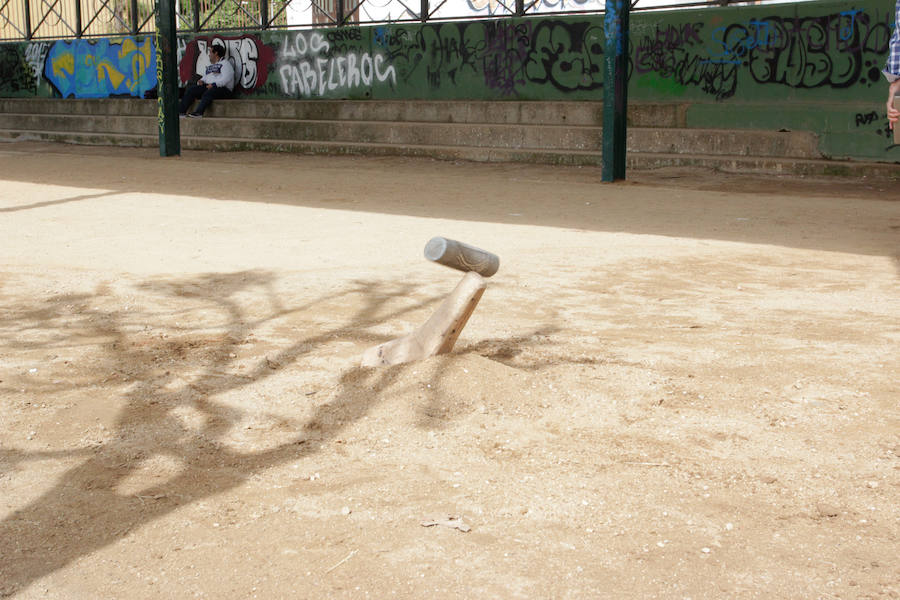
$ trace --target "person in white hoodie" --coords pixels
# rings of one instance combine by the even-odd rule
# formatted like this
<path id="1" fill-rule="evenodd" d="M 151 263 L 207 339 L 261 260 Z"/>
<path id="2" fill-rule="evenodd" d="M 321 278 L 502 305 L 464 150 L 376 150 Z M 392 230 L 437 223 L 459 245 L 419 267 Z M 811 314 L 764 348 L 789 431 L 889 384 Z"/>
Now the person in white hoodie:
<path id="1" fill-rule="evenodd" d="M 231 97 L 234 85 L 234 69 L 230 61 L 225 58 L 225 48 L 220 44 L 213 44 L 209 50 L 210 63 L 207 67 L 204 75 L 197 84 L 188 87 L 181 101 L 179 109 L 180 116 L 200 118 L 213 100 Z M 199 98 L 200 102 L 192 112 L 187 113 L 188 108 Z"/>

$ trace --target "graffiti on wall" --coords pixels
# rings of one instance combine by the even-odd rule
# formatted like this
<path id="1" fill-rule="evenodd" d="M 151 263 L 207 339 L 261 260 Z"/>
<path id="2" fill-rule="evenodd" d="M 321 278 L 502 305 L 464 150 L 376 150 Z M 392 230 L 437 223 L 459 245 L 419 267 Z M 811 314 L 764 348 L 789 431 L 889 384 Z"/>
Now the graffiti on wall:
<path id="1" fill-rule="evenodd" d="M 585 10 L 592 9 L 596 10 L 604 8 L 604 0 L 535 0 L 526 3 L 530 12 L 535 13 L 543 11 L 557 11 L 555 12 Z M 466 0 L 469 10 L 473 13 L 479 15 L 498 15 L 511 13 L 515 9 L 515 4 L 504 0 Z"/>
<path id="2" fill-rule="evenodd" d="M 40 84 L 43 67 L 51 46 L 51 42 L 44 41 L 28 43 L 25 52 L 25 60 L 31 68 L 35 82 L 35 88 Z"/>
<path id="3" fill-rule="evenodd" d="M 595 90 L 603 87 L 603 53 L 604 41 L 603 26 L 587 22 L 573 23 L 558 21 L 543 21 L 536 26 L 531 42 L 531 49 L 526 67 L 529 82 L 552 85 L 555 89 L 565 92 L 579 90 Z"/>
<path id="4" fill-rule="evenodd" d="M 500 21 L 480 23 L 451 23 L 423 26 L 415 30 L 387 27 L 375 28 L 373 36 L 373 47 L 383 47 L 403 82 L 421 81 L 432 90 L 456 88 L 464 75 L 501 97 L 517 96 L 527 87 L 534 89 L 549 87 L 556 92 L 591 91 L 602 87 L 603 27 L 587 21 L 542 20 L 538 21 Z"/>
<path id="5" fill-rule="evenodd" d="M 43 71 L 44 76 L 62 97 L 89 98 L 100 98 L 114 96 L 131 96 L 142 97 L 144 92 L 156 86 L 156 50 L 152 38 L 137 39 L 132 36 L 112 41 L 108 39 L 61 41 L 53 42 L 46 56 Z"/>
<path id="6" fill-rule="evenodd" d="M 341 36 L 332 42 L 320 32 L 297 32 L 286 35 L 278 56 L 278 72 L 282 91 L 286 96 L 306 98 L 348 93 L 363 86 L 368 87 L 374 84 L 397 85 L 397 71 L 383 52 L 369 52 L 352 43 L 361 37 L 358 27 L 339 32 Z"/>
<path id="7" fill-rule="evenodd" d="M 235 74 L 235 88 L 250 91 L 264 86 L 271 66 L 275 60 L 275 51 L 254 35 L 241 35 L 233 37 L 220 36 L 196 38 L 189 42 L 179 44 L 179 74 L 182 82 L 188 82 L 194 74 L 203 75 L 210 62 L 207 50 L 212 45 L 219 44 L 226 48 L 226 60 L 231 61 Z"/>
<path id="8" fill-rule="evenodd" d="M 892 143 L 893 137 L 893 132 L 887 125 L 887 116 L 886 111 L 882 110 L 878 111 L 875 110 L 862 113 L 856 113 L 854 117 L 854 123 L 856 132 L 865 134 L 868 136 L 877 136 L 877 138 L 887 144 L 885 151 L 900 150 L 900 145 L 895 145 Z"/>
<path id="9" fill-rule="evenodd" d="M 656 25 L 652 34 L 647 34 L 632 41 L 633 51 L 632 73 L 639 75 L 653 73 L 664 79 L 672 79 L 677 85 L 699 87 L 702 91 L 719 99 L 724 99 L 732 96 L 736 93 L 740 61 L 710 59 L 705 41 L 701 36 L 705 25 L 701 21 L 676 25 Z"/>
<path id="10" fill-rule="evenodd" d="M 485 26 L 484 54 L 480 61 L 483 68 L 485 85 L 505 96 L 515 95 L 517 89 L 526 84 L 528 80 L 526 69 L 531 51 L 531 40 L 533 33 L 533 26 L 532 22 L 512 23 L 498 21 Z"/>
<path id="11" fill-rule="evenodd" d="M 634 70 L 638 75 L 654 73 L 663 78 L 670 78 L 682 86 L 695 86 L 720 100 L 734 96 L 737 91 L 739 73 L 745 71 L 756 84 L 781 85 L 797 89 L 827 87 L 838 89 L 859 85 L 871 86 L 878 81 L 880 63 L 886 53 L 893 26 L 893 14 L 871 14 L 858 8 L 820 16 L 784 18 L 775 16 L 707 27 L 703 22 L 674 25 L 657 25 L 654 33 L 642 35 L 635 41 Z"/>
<path id="12" fill-rule="evenodd" d="M 26 58 L 25 50 L 21 44 L 0 45 L 0 95 L 7 95 L 11 96 L 34 93 L 36 86 L 35 76 Z"/>
<path id="13" fill-rule="evenodd" d="M 356 27 L 178 39 L 181 82 L 206 71 L 209 45 L 221 42 L 236 70 L 236 88 L 266 96 L 296 98 L 344 97 L 475 98 L 593 98 L 603 85 L 604 21 L 602 17 L 556 17 Z M 682 95 L 726 100 L 746 93 L 755 97 L 772 96 L 768 90 L 863 90 L 880 85 L 880 72 L 893 26 L 893 12 L 870 1 L 855 8 L 823 10 L 826 14 L 764 17 L 760 11 L 720 10 L 706 15 L 688 11 L 633 20 L 628 67 L 638 98 L 651 96 L 657 100 Z M 64 97 L 139 96 L 156 85 L 154 38 L 132 38 L 0 44 L 0 92 L 11 95 L 55 92 Z"/>

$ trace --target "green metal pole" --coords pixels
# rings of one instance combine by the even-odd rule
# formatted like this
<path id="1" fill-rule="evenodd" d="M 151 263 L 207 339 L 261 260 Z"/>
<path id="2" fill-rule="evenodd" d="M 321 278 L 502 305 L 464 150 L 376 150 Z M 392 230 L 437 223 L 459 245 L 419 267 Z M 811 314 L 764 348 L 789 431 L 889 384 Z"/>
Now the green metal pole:
<path id="1" fill-rule="evenodd" d="M 25 38 L 27 40 L 31 40 L 33 33 L 31 29 L 30 2 L 29 0 L 23 0 L 24 10 L 24 16 Z"/>
<path id="2" fill-rule="evenodd" d="M 137 35 L 140 24 L 138 9 L 138 4 L 137 0 L 131 0 L 130 7 L 130 23 L 131 31 L 132 35 Z"/>
<path id="3" fill-rule="evenodd" d="M 259 5 L 260 27 L 264 30 L 269 28 L 269 0 L 260 0 Z"/>
<path id="4" fill-rule="evenodd" d="M 605 25 L 603 115 L 602 150 L 602 181 L 609 182 L 624 179 L 626 170 L 627 74 L 630 0 L 606 0 Z"/>
<path id="5" fill-rule="evenodd" d="M 158 0 L 156 47 L 157 52 L 158 110 L 160 156 L 180 155 L 180 126 L 178 114 L 178 80 L 175 0 Z"/>

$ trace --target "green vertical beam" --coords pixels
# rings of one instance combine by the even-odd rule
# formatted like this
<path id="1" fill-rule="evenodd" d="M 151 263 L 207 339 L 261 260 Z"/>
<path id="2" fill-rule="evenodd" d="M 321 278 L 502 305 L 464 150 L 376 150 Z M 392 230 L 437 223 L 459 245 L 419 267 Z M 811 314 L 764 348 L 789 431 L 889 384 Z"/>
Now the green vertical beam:
<path id="1" fill-rule="evenodd" d="M 626 165 L 627 73 L 630 0 L 606 0 L 605 24 L 603 113 L 602 152 L 602 180 L 608 182 L 625 179 Z"/>
<path id="2" fill-rule="evenodd" d="M 156 43 L 157 56 L 158 112 L 160 156 L 180 155 L 180 126 L 178 114 L 178 91 L 177 50 L 175 0 L 158 0 Z"/>

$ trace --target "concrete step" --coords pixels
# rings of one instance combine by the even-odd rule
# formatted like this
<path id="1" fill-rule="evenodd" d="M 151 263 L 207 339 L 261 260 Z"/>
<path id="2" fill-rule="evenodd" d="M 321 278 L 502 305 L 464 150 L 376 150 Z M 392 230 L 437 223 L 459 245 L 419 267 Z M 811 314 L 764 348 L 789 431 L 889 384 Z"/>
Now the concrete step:
<path id="1" fill-rule="evenodd" d="M 769 157 L 773 159 L 789 158 L 810 159 L 824 158 L 818 148 L 818 136 L 811 132 L 799 131 L 782 132 L 772 131 L 701 129 L 677 129 L 667 128 L 657 129 L 629 127 L 626 144 L 627 152 L 701 155 Z"/>
<path id="2" fill-rule="evenodd" d="M 33 141 L 41 141 L 85 145 L 98 145 L 142 147 L 159 146 L 159 135 L 146 135 L 111 133 L 92 133 L 30 130 L 20 130 L 0 129 L 0 142 Z"/>
<path id="3" fill-rule="evenodd" d="M 601 152 L 596 151 L 490 148 L 466 146 L 370 144 L 348 142 L 310 141 L 287 139 L 245 139 L 222 137 L 202 137 L 182 136 L 182 149 L 186 151 L 240 151 L 289 152 L 319 154 L 352 154 L 376 156 L 417 156 L 448 160 L 458 160 L 537 163 L 567 165 L 602 166 Z M 640 170 L 667 167 L 699 167 L 728 172 L 766 174 L 788 174 L 802 176 L 833 176 L 887 178 L 897 178 L 897 166 L 892 164 L 849 161 L 774 158 L 762 156 L 729 156 L 702 154 L 680 154 L 645 152 L 632 152 L 627 155 L 627 168 Z M 58 142 L 93 145 L 159 147 L 158 135 L 111 134 L 90 134 L 74 132 L 0 130 L 0 142 L 11 142 L 21 140 Z"/>
<path id="4" fill-rule="evenodd" d="M 415 146 L 470 146 L 512 149 L 595 150 L 602 146 L 602 128 L 593 126 L 361 121 L 235 118 L 182 119 L 181 130 L 183 135 L 197 137 L 219 137 L 224 135 L 230 138 L 315 140 Z M 628 133 L 628 151 L 678 154 L 717 154 L 739 156 L 768 156 L 778 158 L 820 158 L 816 136 L 808 132 L 780 132 L 630 127 Z M 150 135 L 157 133 L 157 118 L 113 115 L 49 114 L 0 114 L 0 129 Z"/>
<path id="5" fill-rule="evenodd" d="M 418 122 L 488 124 L 527 124 L 583 126 L 601 126 L 603 118 L 601 102 L 507 101 L 329 101 L 285 101 L 241 100 L 242 101 L 213 103 L 209 117 L 316 120 Z M 687 120 L 687 105 L 665 104 L 634 104 L 629 106 L 629 124 L 636 126 L 665 127 L 685 127 Z"/>
<path id="6" fill-rule="evenodd" d="M 158 120 L 156 116 L 141 116 L 110 114 L 63 114 L 49 113 L 45 114 L 23 113 L 0 113 L 0 129 L 72 132 L 94 133 L 149 134 L 158 133 Z"/>
<path id="7" fill-rule="evenodd" d="M 158 116 L 158 104 L 156 100 L 149 100 L 130 98 L 87 99 L 20 98 L 0 98 L 0 114 L 10 113 L 86 115 Z"/>
<path id="8" fill-rule="evenodd" d="M 602 102 L 506 101 L 381 101 L 317 100 L 313 101 L 289 100 L 239 100 L 213 102 L 206 116 L 242 119 L 263 119 L 420 122 L 449 123 L 530 124 L 555 125 L 598 126 L 602 124 Z M 0 98 L 0 113 L 157 116 L 158 104 L 156 100 L 129 99 L 125 98 L 93 99 Z M 630 104 L 628 115 L 629 125 L 651 127 L 685 127 L 687 122 L 687 104 Z"/>

